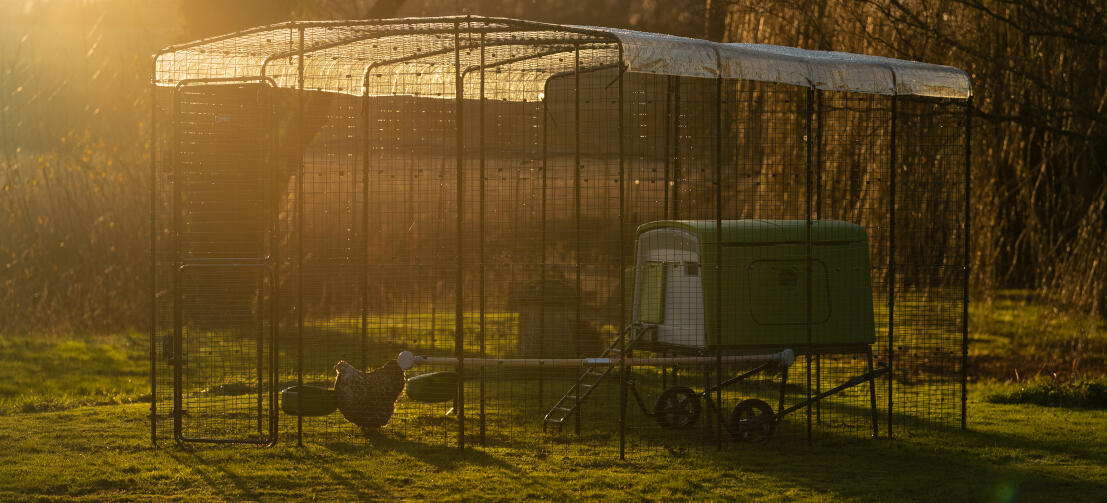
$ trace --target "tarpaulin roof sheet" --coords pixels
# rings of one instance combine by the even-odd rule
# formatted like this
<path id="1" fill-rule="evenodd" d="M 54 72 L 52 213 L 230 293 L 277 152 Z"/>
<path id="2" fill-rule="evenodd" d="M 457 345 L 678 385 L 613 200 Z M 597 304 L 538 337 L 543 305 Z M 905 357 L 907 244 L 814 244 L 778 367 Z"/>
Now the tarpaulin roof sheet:
<path id="1" fill-rule="evenodd" d="M 559 25 L 506 19 L 467 16 L 381 20 L 290 22 L 260 27 L 167 48 L 156 55 L 155 84 L 170 87 L 184 81 L 227 79 L 264 79 L 279 87 L 298 87 L 302 64 L 303 88 L 359 95 L 402 94 L 447 97 L 456 95 L 456 78 L 461 76 L 465 96 L 475 96 L 480 79 L 475 77 L 483 67 L 484 85 L 501 99 L 520 100 L 539 99 L 549 78 L 581 70 L 622 65 L 630 72 L 690 77 L 735 79 L 788 84 L 822 90 L 876 94 L 965 99 L 971 96 L 971 80 L 964 71 L 952 67 L 873 56 L 747 43 L 720 43 L 668 35 L 602 27 Z"/>

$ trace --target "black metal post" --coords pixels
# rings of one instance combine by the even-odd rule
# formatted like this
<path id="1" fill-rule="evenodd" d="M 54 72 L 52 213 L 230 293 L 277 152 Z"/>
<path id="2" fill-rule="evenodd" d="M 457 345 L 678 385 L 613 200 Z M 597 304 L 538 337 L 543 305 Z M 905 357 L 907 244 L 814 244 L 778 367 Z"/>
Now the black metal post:
<path id="1" fill-rule="evenodd" d="M 879 419 L 878 421 L 877 402 L 875 377 L 871 376 L 874 370 L 873 355 L 872 347 L 869 345 L 867 353 L 867 370 L 870 376 L 869 381 L 871 422 L 873 431 L 872 438 L 878 438 L 879 434 L 878 427 Z"/>
<path id="2" fill-rule="evenodd" d="M 259 312 L 256 335 L 257 423 L 258 436 L 264 435 L 264 423 L 267 418 L 263 415 L 265 402 L 265 345 L 266 339 L 264 319 L 265 297 L 265 280 L 264 275 L 256 281 L 257 289 L 255 301 Z M 273 194 L 273 187 L 274 183 L 272 170 L 266 169 L 268 145 L 265 140 L 269 125 L 269 115 L 270 105 L 267 99 L 269 97 L 263 80 L 259 85 L 257 98 L 259 110 L 259 129 L 262 133 L 258 146 L 258 167 L 262 175 L 263 194 Z M 263 207 L 266 223 L 272 225 L 270 206 L 263 202 Z M 271 257 L 271 246 L 263 240 L 261 255 Z"/>
<path id="3" fill-rule="evenodd" d="M 539 315 L 540 326 L 538 346 L 539 357 L 544 357 L 544 341 L 546 337 L 546 315 L 547 293 L 545 288 L 547 276 L 547 208 L 548 138 L 548 95 L 543 92 L 542 109 L 541 154 L 542 158 L 541 189 L 541 229 L 540 234 L 541 246 L 541 260 L 539 286 L 540 303 L 539 308 Z M 540 365 L 538 371 L 538 403 L 540 408 L 543 402 L 544 382 L 544 368 Z"/>
<path id="4" fill-rule="evenodd" d="M 716 78 L 715 129 L 715 188 L 716 222 L 715 251 L 716 255 L 715 264 L 715 353 L 716 357 L 715 368 L 716 381 L 715 385 L 716 403 L 721 411 L 722 407 L 721 383 L 722 379 L 722 319 L 723 315 L 722 286 L 723 279 L 722 262 L 723 257 L 722 246 L 723 241 L 722 222 L 723 207 L 722 200 L 722 187 L 723 183 L 722 174 L 722 145 L 723 129 L 722 125 L 723 107 L 723 79 L 720 72 L 720 76 Z M 723 416 L 720 411 L 718 419 L 715 423 L 715 437 L 718 450 L 722 450 L 722 430 Z"/>
<path id="5" fill-rule="evenodd" d="M 458 375 L 458 388 L 455 403 L 458 425 L 457 440 L 459 450 L 463 451 L 465 447 L 464 428 L 464 314 L 463 282 L 464 262 L 463 258 L 464 188 L 463 166 L 464 162 L 464 90 L 461 75 L 460 48 L 460 23 L 454 22 L 455 59 L 456 143 L 456 213 L 457 263 L 455 299 L 455 356 L 457 360 L 456 371 Z"/>
<path id="6" fill-rule="evenodd" d="M 180 85 L 174 92 L 171 110 L 172 137 L 171 144 L 171 167 L 173 174 L 173 191 L 171 209 L 172 214 L 173 258 L 173 322 L 174 332 L 172 342 L 173 349 L 170 363 L 173 367 L 174 383 L 174 405 L 173 409 L 174 437 L 178 444 L 183 443 L 182 421 L 183 415 L 182 383 L 183 343 L 183 314 L 181 278 L 181 238 L 180 223 L 181 175 L 178 156 L 180 138 L 178 123 Z"/>
<path id="7" fill-rule="evenodd" d="M 257 434 L 263 435 L 263 418 L 264 392 L 263 388 L 264 378 L 264 345 L 265 341 L 264 332 L 264 322 L 262 321 L 256 328 L 255 340 L 256 346 L 256 357 L 257 401 L 256 405 L 257 421 Z M 259 310 L 263 309 L 264 303 L 264 279 L 260 278 L 256 281 L 257 289 L 255 302 Z M 260 320 L 264 320 L 264 316 L 259 316 Z"/>
<path id="8" fill-rule="evenodd" d="M 700 366 L 702 381 L 702 385 L 705 390 L 710 390 L 713 388 L 711 380 L 712 368 L 708 363 L 705 363 Z M 706 419 L 707 423 L 707 428 L 709 431 L 709 436 L 713 436 L 716 430 L 715 427 L 716 422 L 715 418 L 710 416 Z M 713 341 L 709 341 L 705 333 L 705 345 L 709 345 Z M 715 352 L 718 353 L 718 348 L 714 348 Z"/>
<path id="9" fill-rule="evenodd" d="M 277 130 L 274 109 L 269 109 L 269 114 L 273 120 L 272 139 L 270 146 L 270 154 L 268 158 L 272 166 L 270 170 L 271 176 L 273 197 L 269 200 L 270 210 L 271 242 L 272 253 L 270 259 L 272 264 L 270 309 L 271 326 L 270 335 L 271 339 L 269 364 L 270 368 L 269 402 L 270 410 L 270 445 L 274 445 L 278 442 L 279 419 L 278 391 L 279 381 L 279 349 L 281 313 L 280 280 L 281 276 L 280 219 L 280 212 L 277 207 L 278 203 L 278 197 L 275 191 L 278 168 L 280 162 L 279 155 L 280 150 L 279 135 Z"/>
<path id="10" fill-rule="evenodd" d="M 823 103 L 823 92 L 820 90 L 815 90 L 814 113 L 815 122 L 814 139 L 814 165 L 815 207 L 814 211 L 815 219 L 819 220 L 823 218 L 823 173 L 824 169 L 823 158 L 823 134 L 825 123 L 825 117 Z"/>
<path id="11" fill-rule="evenodd" d="M 259 314 L 259 323 L 257 329 L 257 415 L 258 436 L 264 435 L 263 424 L 263 416 L 265 397 L 264 387 L 265 379 L 265 350 L 266 346 L 265 327 L 265 281 L 264 274 L 272 269 L 263 269 L 263 276 L 256 281 L 257 287 L 256 303 Z M 262 174 L 262 181 L 264 194 L 273 194 L 274 178 L 273 170 L 267 169 L 267 148 L 271 147 L 266 141 L 271 121 L 269 95 L 263 81 L 259 83 L 258 93 L 259 117 L 261 136 L 258 147 L 258 157 L 259 169 Z M 267 205 L 263 196 L 263 212 L 267 224 L 272 225 L 273 212 L 272 207 Z M 271 243 L 265 243 L 263 237 L 261 256 L 272 258 L 272 250 Z M 270 241 L 274 237 L 270 233 Z M 271 262 L 265 264 L 271 267 Z M 271 316 L 276 311 L 270 311 Z M 270 383 L 270 389 L 274 384 Z M 270 403 L 270 412 L 272 408 Z"/>
<path id="12" fill-rule="evenodd" d="M 576 307 L 573 331 L 574 331 L 573 344 L 575 355 L 580 356 L 580 348 L 575 333 L 579 328 L 582 316 L 581 296 L 582 288 L 582 250 L 581 227 L 581 151 L 580 68 L 580 53 L 579 46 L 576 46 L 574 52 L 574 213 L 576 260 Z M 574 411 L 574 430 L 576 435 L 580 436 L 581 418 L 580 387 L 576 386 L 577 394 Z"/>
<path id="13" fill-rule="evenodd" d="M 270 368 L 269 402 L 270 410 L 270 445 L 275 445 L 278 439 L 279 411 L 277 389 L 279 385 L 279 339 L 281 315 L 280 309 L 281 303 L 280 290 L 281 262 L 280 212 L 277 207 L 278 199 L 276 192 L 280 146 L 274 111 L 271 102 L 266 108 L 273 123 L 271 134 L 270 153 L 268 157 L 270 165 L 270 194 L 274 194 L 269 201 L 271 235 L 270 239 L 272 252 L 270 258 L 272 266 L 271 279 L 270 317 L 271 321 L 270 335 L 271 339 L 269 364 Z M 272 92 L 268 98 L 273 99 Z"/>
<path id="14" fill-rule="evenodd" d="M 485 148 L 485 52 L 484 44 L 486 35 L 482 32 L 480 36 L 480 75 L 478 111 L 479 161 L 479 240 L 478 248 L 479 260 L 479 301 L 480 305 L 479 332 L 480 356 L 484 359 L 486 350 L 486 321 L 485 252 L 486 231 L 485 224 L 486 215 L 485 172 L 486 165 Z M 486 431 L 485 376 L 485 368 L 482 364 L 480 368 L 479 398 L 480 402 L 479 438 L 482 446 L 485 442 Z"/>
<path id="15" fill-rule="evenodd" d="M 969 300 L 971 228 L 971 138 L 972 100 L 971 95 L 965 102 L 965 109 L 964 182 L 964 217 L 965 226 L 963 250 L 963 287 L 961 378 L 961 429 L 967 429 L 967 385 L 968 371 L 967 367 L 969 338 L 968 334 L 969 314 Z"/>
<path id="16" fill-rule="evenodd" d="M 895 299 L 896 279 L 896 236 L 895 232 L 896 222 L 897 123 L 898 96 L 893 95 L 891 99 L 891 111 L 889 171 L 889 206 L 888 210 L 889 228 L 887 288 L 887 309 L 888 313 L 887 342 L 888 347 L 887 362 L 888 368 L 887 377 L 887 421 L 888 437 L 892 439 L 893 431 L 894 402 L 893 398 L 894 354 Z"/>
<path id="17" fill-rule="evenodd" d="M 368 362 L 368 310 L 369 270 L 369 181 L 370 173 L 369 169 L 370 143 L 369 95 L 367 86 L 362 97 L 363 138 L 362 181 L 362 224 L 361 228 L 362 240 L 362 258 L 361 263 L 362 271 L 360 288 L 361 292 L 361 325 L 359 347 L 360 358 L 359 367 L 367 370 Z"/>
<path id="18" fill-rule="evenodd" d="M 297 318 L 297 385 L 303 387 L 303 340 L 304 318 L 303 288 L 304 280 L 304 258 L 303 241 L 304 219 L 304 173 L 305 169 L 303 158 L 305 153 L 304 124 L 304 43 L 305 28 L 299 27 L 298 79 L 297 90 L 298 97 L 297 130 L 297 191 L 296 195 L 297 257 L 297 300 L 296 304 Z M 297 446 L 303 446 L 303 415 L 297 415 Z M 302 411 L 302 399 L 303 393 L 297 393 L 297 409 Z"/>
<path id="19" fill-rule="evenodd" d="M 157 155 L 157 89 L 156 58 L 152 64 L 151 83 L 151 114 L 149 178 L 150 188 L 149 196 L 150 208 L 150 281 L 149 285 L 150 317 L 149 323 L 150 349 L 150 389 L 151 393 L 150 412 L 150 428 L 151 442 L 157 449 L 157 404 L 158 400 L 157 389 L 157 303 L 156 295 L 157 289 L 157 234 L 157 196 L 158 184 L 156 159 Z"/>
<path id="20" fill-rule="evenodd" d="M 663 219 L 668 219 L 669 215 L 670 193 L 669 194 L 670 176 L 670 170 L 672 159 L 672 153 L 670 149 L 671 137 L 671 130 L 673 126 L 672 101 L 673 84 L 674 76 L 666 76 L 666 85 L 665 120 L 664 149 L 663 180 Z M 666 367 L 662 366 L 663 377 L 664 379 Z"/>
<path id="21" fill-rule="evenodd" d="M 782 369 L 780 385 L 779 389 L 777 413 L 784 410 L 786 390 L 791 367 L 791 366 Z"/>
<path id="22" fill-rule="evenodd" d="M 813 138 L 814 160 L 813 172 L 814 176 L 815 199 L 814 220 L 822 220 L 822 136 L 823 126 L 822 91 L 814 89 L 814 134 Z M 821 355 L 814 355 L 815 373 L 815 395 L 819 395 L 822 391 L 821 384 Z M 821 408 L 822 400 L 817 400 L 814 405 L 815 409 L 815 424 L 821 424 Z"/>
<path id="23" fill-rule="evenodd" d="M 623 50 L 620 44 L 619 49 L 618 86 L 618 121 L 619 181 L 619 270 L 620 278 L 618 292 L 620 301 L 619 328 L 626 327 L 625 314 L 626 310 L 625 279 L 626 275 L 625 224 L 625 125 L 624 111 L 625 93 Z M 627 369 L 626 364 L 627 338 L 630 334 L 624 331 L 621 338 L 620 365 L 619 379 L 620 383 L 619 444 L 620 460 L 625 459 L 626 407 L 627 403 L 626 377 Z"/>
<path id="24" fill-rule="evenodd" d="M 675 81 L 672 119 L 673 139 L 672 180 L 672 193 L 670 203 L 672 215 L 672 219 L 676 220 L 680 219 L 680 195 L 681 167 L 681 146 L 680 125 L 681 103 L 681 78 L 675 75 L 672 80 Z"/>
<path id="25" fill-rule="evenodd" d="M 806 95 L 805 128 L 804 136 L 805 160 L 805 245 L 806 251 L 805 270 L 805 327 L 807 346 L 807 354 L 805 359 L 806 369 L 806 432 L 808 446 L 812 444 L 812 420 L 813 420 L 811 399 L 812 393 L 812 359 L 815 353 L 813 346 L 812 319 L 812 282 L 811 277 L 813 273 L 812 260 L 812 249 L 813 203 L 812 199 L 813 183 L 812 117 L 814 109 L 815 89 L 809 88 Z"/>

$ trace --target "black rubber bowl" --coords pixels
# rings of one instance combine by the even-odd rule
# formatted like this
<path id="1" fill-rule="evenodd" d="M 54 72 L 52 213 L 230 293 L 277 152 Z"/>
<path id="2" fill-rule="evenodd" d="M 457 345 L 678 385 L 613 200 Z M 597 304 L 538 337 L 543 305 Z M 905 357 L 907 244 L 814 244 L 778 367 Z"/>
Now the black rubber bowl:
<path id="1" fill-rule="evenodd" d="M 336 398 L 333 390 L 316 386 L 295 386 L 284 389 L 280 393 L 281 410 L 287 414 L 298 416 L 323 416 L 333 413 L 337 408 Z"/>
<path id="2" fill-rule="evenodd" d="M 407 380 L 406 387 L 407 396 L 414 401 L 434 403 L 450 401 L 455 399 L 457 395 L 458 379 L 457 373 L 452 371 L 442 371 L 415 376 Z"/>

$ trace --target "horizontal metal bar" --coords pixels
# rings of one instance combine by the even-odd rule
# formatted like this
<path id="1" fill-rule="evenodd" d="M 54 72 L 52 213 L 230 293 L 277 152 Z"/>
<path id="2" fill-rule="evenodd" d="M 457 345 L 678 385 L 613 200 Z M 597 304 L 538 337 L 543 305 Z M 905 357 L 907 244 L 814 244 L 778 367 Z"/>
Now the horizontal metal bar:
<path id="1" fill-rule="evenodd" d="M 484 358 L 465 358 L 466 365 L 509 367 L 577 367 L 591 365 L 614 365 L 619 363 L 619 358 L 573 358 L 551 359 L 506 359 Z M 693 357 L 663 357 L 629 358 L 625 360 L 627 366 L 688 365 L 713 364 L 717 362 L 717 357 Z M 789 366 L 794 362 L 794 351 L 787 349 L 780 352 L 771 354 L 723 356 L 722 363 L 744 363 L 753 362 L 762 363 L 769 362 Z M 404 351 L 396 359 L 401 368 L 407 369 L 417 365 L 456 365 L 457 357 L 435 357 L 417 356 L 409 351 Z"/>
<path id="2" fill-rule="evenodd" d="M 250 266 L 268 266 L 271 261 L 271 255 L 267 255 L 263 257 L 246 257 L 206 258 L 182 258 L 181 263 L 185 265 L 227 265 Z"/>
<path id="3" fill-rule="evenodd" d="M 188 269 L 205 268 L 238 268 L 263 269 L 272 272 L 273 268 L 271 264 L 261 263 L 241 263 L 219 262 L 207 262 L 205 263 L 186 263 L 178 266 L 178 271 L 184 271 Z"/>
<path id="4" fill-rule="evenodd" d="M 570 52 L 576 50 L 576 47 L 570 44 L 568 46 L 518 57 L 497 61 L 483 65 L 484 70 L 526 61 L 534 59 L 539 59 L 561 53 Z M 472 65 L 464 70 L 461 75 L 463 79 L 470 73 L 481 69 L 482 65 Z"/>
<path id="5" fill-rule="evenodd" d="M 548 91 L 548 84 L 555 79 L 563 78 L 580 74 L 600 71 L 608 69 L 612 69 L 621 67 L 619 63 L 608 64 L 598 65 L 594 67 L 583 67 L 578 71 L 564 71 L 553 74 L 548 78 L 545 84 L 544 91 Z"/>
<path id="6" fill-rule="evenodd" d="M 174 86 L 178 88 L 190 85 L 198 85 L 216 83 L 251 82 L 267 83 L 272 87 L 278 87 L 272 78 L 263 75 L 261 76 L 227 77 L 197 78 L 191 78 L 178 81 Z"/>
<path id="7" fill-rule="evenodd" d="M 199 443 L 222 444 L 237 444 L 260 445 L 271 445 L 275 442 L 276 437 L 271 435 L 263 439 L 230 439 L 208 438 L 198 438 L 179 436 L 176 439 L 178 443 Z"/>

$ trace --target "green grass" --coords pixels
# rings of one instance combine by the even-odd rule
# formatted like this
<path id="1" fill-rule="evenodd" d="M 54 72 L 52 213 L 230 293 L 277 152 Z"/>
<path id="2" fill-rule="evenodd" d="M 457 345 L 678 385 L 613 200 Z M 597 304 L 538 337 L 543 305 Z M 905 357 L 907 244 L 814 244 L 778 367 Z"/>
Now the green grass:
<path id="1" fill-rule="evenodd" d="M 55 336 L 22 336 L 0 335 L 0 399 L 0 415 L 22 412 L 57 410 L 86 405 L 118 404 L 135 402 L 149 395 L 149 367 L 146 340 L 138 333 L 113 336 L 65 337 Z"/>
<path id="2" fill-rule="evenodd" d="M 472 449 L 462 455 L 453 449 L 382 438 L 352 439 L 298 448 L 290 444 L 271 448 L 234 447 L 151 448 L 147 436 L 146 407 L 141 404 L 83 407 L 64 411 L 0 416 L 0 501 L 60 497 L 94 500 L 115 499 L 343 500 L 362 499 L 402 500 L 543 499 L 744 499 L 834 501 L 1096 501 L 1107 487 L 1107 413 L 974 402 L 971 431 L 945 430 L 893 440 L 823 438 L 808 448 L 800 435 L 783 435 L 764 445 L 727 444 L 725 452 L 706 448 L 642 450 L 626 461 L 618 461 L 611 450 L 570 443 L 525 450 L 492 447 Z"/>
<path id="3" fill-rule="evenodd" d="M 970 303 L 970 326 L 971 330 L 970 367 L 973 378 L 1021 381 L 1038 376 L 1069 378 L 1107 376 L 1107 320 L 1072 312 L 1067 312 L 1055 307 L 1032 301 L 1025 292 L 1002 292 L 992 303 Z"/>
<path id="4" fill-rule="evenodd" d="M 821 427 L 813 446 L 806 445 L 801 420 L 786 422 L 773 440 L 765 444 L 724 443 L 724 451 L 655 428 L 635 432 L 627 460 L 619 461 L 609 430 L 587 432 L 583 441 L 561 440 L 536 431 L 531 410 L 525 421 L 490 406 L 489 443 L 460 453 L 451 445 L 455 420 L 441 415 L 446 404 L 412 408 L 375 436 L 364 439 L 335 414 L 336 433 L 310 437 L 307 446 L 297 448 L 285 435 L 276 447 L 151 446 L 147 403 L 140 403 L 148 394 L 146 341 L 142 335 L 47 337 L 8 334 L 0 342 L 0 501 L 69 499 L 84 500 L 508 500 L 531 499 L 855 501 L 1103 501 L 1107 492 L 1107 409 L 1050 406 L 1053 399 L 1074 400 L 1102 389 L 1103 367 L 1083 367 L 1081 378 L 1053 377 L 1017 382 L 985 374 L 970 394 L 970 430 L 938 425 L 924 432 L 898 431 L 896 440 L 862 438 L 857 427 Z M 1054 348 L 1047 358 L 1065 359 L 1066 332 L 1076 329 L 1082 348 L 1096 348 L 1107 336 L 1097 321 L 1072 317 L 1018 300 L 973 307 L 973 361 L 991 358 L 1019 365 L 1038 348 Z M 864 386 L 851 390 L 856 396 L 840 405 L 847 408 L 866 403 Z M 235 400 L 238 393 L 207 393 L 215 399 Z M 632 425 L 650 422 L 632 409 Z M 755 390 L 738 387 L 734 393 L 748 397 Z M 289 431 L 288 416 L 282 416 L 282 432 Z M 856 409 L 835 417 L 858 417 Z"/>

